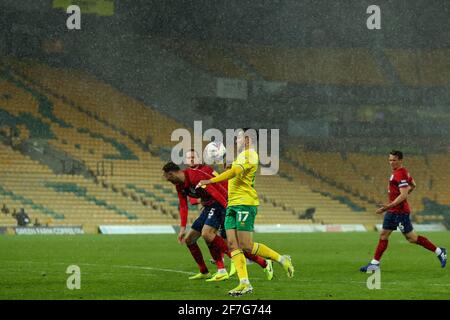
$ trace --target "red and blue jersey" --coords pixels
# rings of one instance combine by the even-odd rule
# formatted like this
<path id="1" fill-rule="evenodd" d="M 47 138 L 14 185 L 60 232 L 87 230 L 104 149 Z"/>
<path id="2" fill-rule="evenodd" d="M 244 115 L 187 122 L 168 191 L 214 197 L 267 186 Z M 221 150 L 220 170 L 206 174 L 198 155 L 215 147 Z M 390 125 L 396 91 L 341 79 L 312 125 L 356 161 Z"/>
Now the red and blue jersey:
<path id="1" fill-rule="evenodd" d="M 178 194 L 181 226 L 185 227 L 187 223 L 188 209 L 188 198 L 199 198 L 202 205 L 205 206 L 210 206 L 217 202 L 219 204 L 226 209 L 227 205 L 227 181 L 220 183 L 207 185 L 206 188 L 196 188 L 197 184 L 202 180 L 208 180 L 214 177 L 214 171 L 212 167 L 205 165 L 200 165 L 194 168 L 188 168 L 184 170 L 185 180 L 183 184 L 176 185 L 176 189 Z"/>
<path id="2" fill-rule="evenodd" d="M 412 178 L 408 172 L 406 168 L 401 167 L 393 171 L 389 181 L 389 190 L 388 188 L 389 196 L 389 201 L 391 202 L 395 200 L 400 194 L 400 188 L 408 187 L 412 182 Z M 396 206 L 389 209 L 388 211 L 392 213 L 401 214 L 410 214 L 410 208 L 407 200 L 405 200 Z"/>

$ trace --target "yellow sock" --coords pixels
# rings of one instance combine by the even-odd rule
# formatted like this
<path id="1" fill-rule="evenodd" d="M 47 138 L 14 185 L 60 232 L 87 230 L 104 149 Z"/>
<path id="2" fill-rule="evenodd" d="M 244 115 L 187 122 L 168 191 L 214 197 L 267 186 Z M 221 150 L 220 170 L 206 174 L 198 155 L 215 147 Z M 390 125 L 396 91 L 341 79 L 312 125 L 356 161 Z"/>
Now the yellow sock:
<path id="1" fill-rule="evenodd" d="M 256 243 L 256 241 L 253 245 L 252 254 L 254 254 L 262 257 L 272 259 L 270 260 L 275 261 L 279 262 L 281 257 L 281 255 L 275 251 L 265 245 L 261 243 Z"/>
<path id="2" fill-rule="evenodd" d="M 236 271 L 239 279 L 242 280 L 247 279 L 248 281 L 248 276 L 246 263 L 246 259 L 241 249 L 236 249 L 231 252 L 231 258 L 236 268 Z"/>

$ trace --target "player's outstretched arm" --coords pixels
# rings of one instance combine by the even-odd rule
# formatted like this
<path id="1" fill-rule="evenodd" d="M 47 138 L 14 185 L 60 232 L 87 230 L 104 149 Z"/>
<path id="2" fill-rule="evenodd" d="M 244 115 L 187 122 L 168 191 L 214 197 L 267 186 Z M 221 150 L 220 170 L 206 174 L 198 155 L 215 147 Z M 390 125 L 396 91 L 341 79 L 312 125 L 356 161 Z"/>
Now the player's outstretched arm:
<path id="1" fill-rule="evenodd" d="M 231 179 L 243 171 L 243 167 L 238 165 L 239 166 L 234 166 L 230 169 L 225 171 L 219 175 L 211 179 L 207 180 L 202 180 L 197 184 L 196 188 L 202 187 L 213 183 L 216 183 Z"/>

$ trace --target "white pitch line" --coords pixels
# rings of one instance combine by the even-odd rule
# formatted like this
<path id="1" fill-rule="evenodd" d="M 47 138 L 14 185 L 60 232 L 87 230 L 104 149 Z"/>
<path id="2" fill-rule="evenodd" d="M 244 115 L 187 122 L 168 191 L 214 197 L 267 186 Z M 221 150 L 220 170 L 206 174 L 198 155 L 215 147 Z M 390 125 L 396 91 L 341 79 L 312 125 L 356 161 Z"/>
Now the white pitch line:
<path id="1" fill-rule="evenodd" d="M 191 272 L 183 271 L 179 270 L 167 269 L 150 267 L 140 266 L 120 265 L 111 265 L 111 267 L 122 268 L 129 269 L 133 269 L 152 270 L 159 271 L 176 273 L 187 274 L 191 275 L 195 273 Z M 105 266 L 107 265 L 94 264 L 90 264 L 84 263 L 81 265 L 100 266 Z"/>
<path id="2" fill-rule="evenodd" d="M 142 266 L 120 265 L 95 264 L 85 263 L 79 263 L 78 265 L 83 266 L 81 265 L 90 266 L 112 267 L 116 268 L 133 269 L 150 270 L 166 272 L 178 273 L 191 275 L 196 273 L 191 272 L 169 269 L 150 267 Z M 6 262 L 15 263 L 48 264 L 61 265 L 66 265 L 68 266 L 76 263 L 51 262 L 26 261 L 17 261 L 16 261 L 7 260 L 2 262 Z"/>

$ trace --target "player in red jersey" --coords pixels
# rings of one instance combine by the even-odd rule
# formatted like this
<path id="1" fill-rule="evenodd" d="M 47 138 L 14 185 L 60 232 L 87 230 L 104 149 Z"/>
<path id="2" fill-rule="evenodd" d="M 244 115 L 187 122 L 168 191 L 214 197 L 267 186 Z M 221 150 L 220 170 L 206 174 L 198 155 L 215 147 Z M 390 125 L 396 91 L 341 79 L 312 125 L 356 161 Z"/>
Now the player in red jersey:
<path id="1" fill-rule="evenodd" d="M 197 242 L 200 237 L 203 237 L 208 245 L 211 255 L 216 262 L 219 273 L 228 275 L 224 267 L 222 251 L 220 246 L 216 246 L 214 242 L 221 241 L 215 239 L 217 232 L 223 223 L 224 215 L 224 205 L 226 205 L 226 199 L 217 188 L 205 190 L 195 190 L 195 185 L 192 187 L 191 181 L 196 181 L 206 176 L 211 177 L 213 172 L 212 168 L 208 166 L 199 165 L 195 168 L 188 168 L 184 170 L 172 162 L 168 162 L 163 168 L 165 178 L 176 186 L 179 200 L 180 220 L 181 218 L 178 240 L 181 245 L 185 243 L 199 267 L 200 273 L 188 278 L 192 280 L 201 279 L 210 279 L 211 275 L 204 261 L 203 256 Z M 193 198 L 199 198 L 204 207 L 200 215 L 192 225 L 190 230 L 186 235 L 186 229 L 188 213 L 188 197 Z M 225 243 L 223 239 L 219 237 Z"/>
<path id="2" fill-rule="evenodd" d="M 210 279 L 206 281 L 221 281 L 230 278 L 223 264 L 223 253 L 229 254 L 228 246 L 223 238 L 225 237 L 223 225 L 225 216 L 225 209 L 227 205 L 227 182 L 221 183 L 215 186 L 202 189 L 195 188 L 200 180 L 209 179 L 214 177 L 214 171 L 210 166 L 199 164 L 195 160 L 196 156 L 195 151 L 191 150 L 187 153 L 187 161 L 189 168 L 182 170 L 175 164 L 171 162 L 167 163 L 163 168 L 165 178 L 175 185 L 178 193 L 181 224 L 178 239 L 180 243 L 185 243 L 199 267 L 200 273 L 189 278 L 193 280 L 198 279 Z M 192 225 L 190 230 L 186 235 L 186 228 L 188 211 L 187 198 L 199 198 L 203 208 L 199 216 Z M 203 237 L 217 266 L 218 271 L 212 278 L 204 261 L 203 256 L 197 242 L 200 237 Z M 259 264 L 264 270 L 268 279 L 271 280 L 273 276 L 272 264 L 268 262 L 264 259 L 248 253 L 247 258 Z M 221 230 L 222 236 L 216 233 Z"/>
<path id="3" fill-rule="evenodd" d="M 407 201 L 408 195 L 415 189 L 416 185 L 415 181 L 409 174 L 406 168 L 403 167 L 403 152 L 394 150 L 389 154 L 389 162 L 392 170 L 392 174 L 389 180 L 389 203 L 382 205 L 375 213 L 380 214 L 386 211 L 378 245 L 373 260 L 365 266 L 360 268 L 361 272 L 373 271 L 380 268 L 380 261 L 382 256 L 388 245 L 388 239 L 392 232 L 398 227 L 405 237 L 410 243 L 417 244 L 431 251 L 435 252 L 441 264 L 442 269 L 446 266 L 447 257 L 447 253 L 446 249 L 437 247 L 430 241 L 426 237 L 418 235 L 414 232 L 410 219 L 410 214 L 411 210 Z"/>

